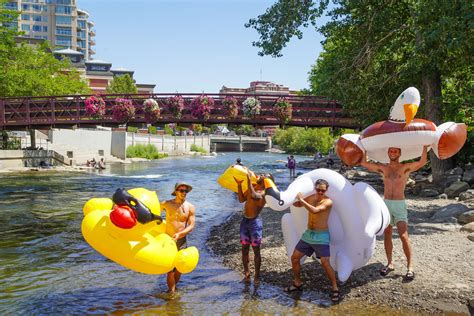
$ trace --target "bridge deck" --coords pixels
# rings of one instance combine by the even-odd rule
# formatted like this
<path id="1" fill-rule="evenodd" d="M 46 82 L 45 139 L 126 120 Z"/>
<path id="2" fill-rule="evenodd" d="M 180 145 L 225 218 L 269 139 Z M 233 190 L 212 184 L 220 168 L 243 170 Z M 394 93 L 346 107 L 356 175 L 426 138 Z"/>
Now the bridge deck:
<path id="1" fill-rule="evenodd" d="M 132 125 L 146 123 L 145 114 L 142 105 L 145 99 L 152 98 L 157 101 L 161 109 L 161 115 L 159 119 L 154 125 L 171 123 L 200 124 L 224 124 L 278 125 L 282 123 L 273 114 L 274 104 L 280 96 L 268 95 L 240 95 L 218 94 L 206 94 L 214 99 L 215 103 L 209 119 L 205 120 L 194 117 L 191 112 L 191 104 L 193 99 L 202 94 L 180 94 L 184 98 L 185 104 L 182 117 L 177 119 L 168 108 L 167 99 L 175 94 L 136 94 L 123 96 L 131 100 L 136 110 L 135 118 L 128 122 Z M 94 119 L 86 114 L 84 102 L 88 96 L 60 96 L 9 98 L 0 98 L 0 129 L 15 129 L 99 125 L 110 126 L 119 126 L 118 122 L 114 121 L 112 117 L 112 108 L 118 95 L 101 95 L 106 105 L 106 115 L 101 119 Z M 343 112 L 342 106 L 338 102 L 321 97 L 309 96 L 292 96 L 286 98 L 292 105 L 292 119 L 285 125 L 296 126 L 321 127 L 335 127 L 358 128 L 357 124 Z M 240 106 L 248 96 L 257 97 L 261 102 L 261 114 L 253 118 L 245 118 L 240 108 L 237 118 L 230 118 L 222 102 L 226 96 L 234 96 L 238 101 Z"/>

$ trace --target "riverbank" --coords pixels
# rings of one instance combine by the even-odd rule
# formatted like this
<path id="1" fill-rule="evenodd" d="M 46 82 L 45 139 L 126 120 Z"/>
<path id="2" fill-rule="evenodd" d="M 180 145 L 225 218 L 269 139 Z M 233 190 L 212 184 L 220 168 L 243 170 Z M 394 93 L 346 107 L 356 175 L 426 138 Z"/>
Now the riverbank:
<path id="1" fill-rule="evenodd" d="M 389 306 L 395 309 L 407 309 L 431 313 L 452 312 L 467 314 L 474 312 L 474 243 L 467 238 L 468 233 L 459 230 L 461 226 L 451 220 L 441 222 L 433 215 L 444 207 L 468 209 L 474 207 L 474 200 L 459 203 L 452 200 L 424 198 L 412 198 L 407 200 L 409 211 L 409 231 L 413 249 L 416 278 L 412 283 L 402 283 L 403 277 L 406 273 L 405 260 L 401 245 L 395 230 L 394 239 L 394 257 L 395 271 L 385 278 L 380 276 L 379 270 L 386 261 L 382 237 L 377 238 L 375 254 L 366 266 L 354 272 L 348 280 L 339 287 L 343 296 L 342 302 L 358 302 Z M 264 227 L 262 252 L 262 264 L 261 275 L 262 281 L 283 288 L 292 282 L 292 270 L 285 250 L 281 228 L 281 218 L 284 213 L 265 209 L 262 213 Z M 222 257 L 223 264 L 242 273 L 241 248 L 239 241 L 239 226 L 242 214 L 238 211 L 223 224 L 212 228 L 207 243 L 210 250 L 216 255 Z M 305 290 L 329 293 L 330 285 L 320 265 L 309 258 L 302 267 L 302 274 Z"/>

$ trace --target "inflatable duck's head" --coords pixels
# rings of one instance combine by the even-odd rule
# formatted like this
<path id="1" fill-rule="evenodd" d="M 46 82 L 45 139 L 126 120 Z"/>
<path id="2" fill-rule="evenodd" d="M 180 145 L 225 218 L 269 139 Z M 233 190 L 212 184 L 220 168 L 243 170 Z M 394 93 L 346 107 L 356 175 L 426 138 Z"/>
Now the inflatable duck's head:
<path id="1" fill-rule="evenodd" d="M 402 123 L 403 122 L 407 125 L 412 121 L 416 114 L 421 100 L 420 94 L 418 90 L 414 87 L 410 87 L 399 95 L 391 109 L 389 119 L 393 121 Z"/>
<path id="2" fill-rule="evenodd" d="M 160 212 L 160 204 L 156 192 L 141 188 L 137 188 L 127 191 L 119 187 L 114 194 L 112 199 L 115 204 L 113 210 L 110 214 L 110 218 L 113 223 L 120 228 L 129 229 L 134 227 L 137 221 L 142 224 L 145 224 L 154 221 L 162 222 L 162 218 L 159 216 Z"/>

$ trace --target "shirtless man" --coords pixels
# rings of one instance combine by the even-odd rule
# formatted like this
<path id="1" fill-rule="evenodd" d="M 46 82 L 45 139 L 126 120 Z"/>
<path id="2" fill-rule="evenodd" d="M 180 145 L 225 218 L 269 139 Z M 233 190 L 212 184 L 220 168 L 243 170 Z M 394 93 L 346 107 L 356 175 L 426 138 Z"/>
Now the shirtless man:
<path id="1" fill-rule="evenodd" d="M 427 160 L 427 146 L 424 146 L 422 155 L 420 160 L 416 162 L 406 163 L 400 163 L 401 149 L 392 147 L 388 148 L 388 155 L 390 162 L 386 164 L 367 162 L 367 156 L 365 154 L 360 165 L 371 171 L 380 173 L 383 177 L 384 187 L 384 200 L 389 210 L 391 217 L 390 225 L 384 230 L 384 245 L 387 258 L 387 264 L 380 271 L 381 275 L 385 276 L 394 270 L 392 255 L 393 248 L 392 237 L 393 226 L 397 227 L 407 261 L 407 272 L 405 276 L 405 281 L 412 281 L 415 276 L 412 264 L 412 251 L 408 234 L 408 228 L 407 207 L 404 194 L 406 183 L 410 173 L 419 169 L 425 165 Z"/>
<path id="2" fill-rule="evenodd" d="M 249 249 L 251 244 L 254 254 L 254 259 L 255 271 L 254 282 L 259 283 L 261 259 L 260 249 L 263 231 L 262 220 L 259 215 L 265 204 L 265 190 L 264 179 L 267 177 L 273 180 L 272 174 L 260 175 L 256 184 L 251 184 L 251 172 L 249 171 L 247 175 L 247 182 L 249 190 L 245 192 L 242 191 L 242 180 L 234 179 L 238 185 L 238 192 L 239 202 L 241 203 L 245 202 L 243 213 L 243 216 L 240 227 L 240 236 L 242 247 L 242 261 L 244 269 L 244 282 L 250 282 L 249 259 Z"/>
<path id="3" fill-rule="evenodd" d="M 325 271 L 332 285 L 332 289 L 330 297 L 333 302 L 339 301 L 340 295 L 336 279 L 335 273 L 329 263 L 330 251 L 329 243 L 330 239 L 328 227 L 328 219 L 333 203 L 325 194 L 329 186 L 328 181 L 319 178 L 314 185 L 316 193 L 311 195 L 304 199 L 300 192 L 297 196 L 298 201 L 293 205 L 297 207 L 305 207 L 309 213 L 308 216 L 308 228 L 305 232 L 296 246 L 291 258 L 292 267 L 294 275 L 293 284 L 285 288 L 285 292 L 301 291 L 303 283 L 300 276 L 301 265 L 300 261 L 303 256 L 311 256 L 314 252 L 321 261 L 321 264 Z"/>
<path id="4" fill-rule="evenodd" d="M 186 236 L 194 229 L 195 223 L 195 207 L 185 199 L 187 195 L 192 189 L 193 187 L 183 182 L 177 182 L 173 194 L 176 198 L 161 203 L 161 208 L 166 211 L 166 232 L 176 243 L 179 250 L 187 247 L 186 242 Z M 176 285 L 179 281 L 181 276 L 180 272 L 175 269 L 167 274 L 167 283 L 170 293 L 174 293 L 176 289 Z"/>

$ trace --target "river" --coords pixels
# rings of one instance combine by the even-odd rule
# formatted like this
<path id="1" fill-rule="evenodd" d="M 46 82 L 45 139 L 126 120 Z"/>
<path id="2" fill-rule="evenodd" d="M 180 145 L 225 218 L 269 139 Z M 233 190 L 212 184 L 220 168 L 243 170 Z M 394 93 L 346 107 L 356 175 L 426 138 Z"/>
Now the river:
<path id="1" fill-rule="evenodd" d="M 169 158 L 151 162 L 127 164 L 111 164 L 102 173 L 63 173 L 55 172 L 0 175 L 0 314 L 78 314 L 101 313 L 152 313 L 183 314 L 234 313 L 243 314 L 266 313 L 371 313 L 382 310 L 373 307 L 344 303 L 328 308 L 329 304 L 320 293 L 305 293 L 298 301 L 284 293 L 280 289 L 264 283 L 257 287 L 246 285 L 240 282 L 242 276 L 221 264 L 220 259 L 214 256 L 206 249 L 205 242 L 212 225 L 217 225 L 241 207 L 234 194 L 221 188 L 216 182 L 217 177 L 240 155 L 244 164 L 256 171 L 269 171 L 274 174 L 278 185 L 285 188 L 289 181 L 289 172 L 284 168 L 285 155 L 265 153 L 226 153 L 211 158 L 195 157 Z M 83 204 L 92 197 L 111 197 L 117 187 L 129 188 L 140 187 L 157 190 L 160 199 L 170 199 L 175 182 L 186 179 L 195 188 L 187 197 L 196 207 L 196 228 L 188 238 L 188 244 L 197 246 L 200 252 L 200 262 L 195 271 L 182 277 L 176 294 L 167 294 L 166 279 L 163 275 L 154 276 L 137 273 L 124 268 L 105 258 L 94 250 L 84 241 L 80 230 Z M 240 242 L 237 235 L 234 242 Z"/>

